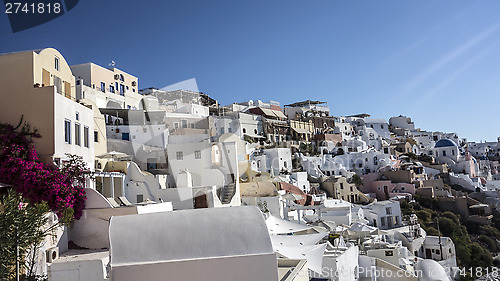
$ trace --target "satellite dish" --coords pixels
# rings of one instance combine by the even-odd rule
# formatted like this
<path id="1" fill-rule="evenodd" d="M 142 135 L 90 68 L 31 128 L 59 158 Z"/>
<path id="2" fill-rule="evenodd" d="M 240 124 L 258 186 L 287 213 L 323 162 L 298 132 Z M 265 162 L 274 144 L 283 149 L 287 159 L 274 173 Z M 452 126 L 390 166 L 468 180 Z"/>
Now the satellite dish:
<path id="1" fill-rule="evenodd" d="M 116 63 L 114 63 L 116 62 L 112 60 L 109 65 L 114 68 Z"/>

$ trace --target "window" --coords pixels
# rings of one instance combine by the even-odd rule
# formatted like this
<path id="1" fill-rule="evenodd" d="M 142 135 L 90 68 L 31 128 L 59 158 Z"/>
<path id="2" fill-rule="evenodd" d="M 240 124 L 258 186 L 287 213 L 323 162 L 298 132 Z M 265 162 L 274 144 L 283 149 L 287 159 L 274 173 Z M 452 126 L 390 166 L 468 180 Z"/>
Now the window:
<path id="1" fill-rule="evenodd" d="M 81 134 L 80 129 L 81 125 L 79 123 L 75 123 L 75 144 L 79 146 L 81 145 L 81 136 L 80 138 Z"/>
<path id="2" fill-rule="evenodd" d="M 123 96 L 125 92 L 125 86 L 122 84 L 120 84 L 120 95 L 122 95 Z"/>
<path id="3" fill-rule="evenodd" d="M 176 122 L 174 124 L 174 129 L 175 129 L 179 128 L 179 124 L 180 123 Z"/>
<path id="4" fill-rule="evenodd" d="M 436 249 L 435 252 L 435 253 L 439 255 L 440 254 L 440 250 Z"/>
<path id="5" fill-rule="evenodd" d="M 246 128 L 243 128 L 243 132 L 245 135 L 246 131 Z"/>
<path id="6" fill-rule="evenodd" d="M 76 116 L 75 116 L 77 121 L 79 121 L 79 112 L 76 112 Z"/>
<path id="7" fill-rule="evenodd" d="M 109 90 L 111 93 L 115 93 L 115 89 L 113 85 L 111 85 L 109 86 Z"/>
<path id="8" fill-rule="evenodd" d="M 201 151 L 200 150 L 196 150 L 194 153 L 195 155 L 195 159 L 201 159 Z"/>
<path id="9" fill-rule="evenodd" d="M 254 129 L 254 134 L 256 134 L 257 136 L 258 132 L 257 129 Z"/>
<path id="10" fill-rule="evenodd" d="M 385 256 L 393 256 L 393 254 L 394 254 L 392 250 L 390 251 L 385 251 Z"/>
<path id="11" fill-rule="evenodd" d="M 122 82 L 126 81 L 124 79 L 124 75 L 122 74 L 120 74 L 120 81 L 124 81 Z"/>
<path id="12" fill-rule="evenodd" d="M 89 148 L 89 128 L 85 126 L 84 129 L 84 147 Z"/>
<path id="13" fill-rule="evenodd" d="M 188 120 L 181 120 L 182 129 L 183 128 L 188 128 L 187 121 Z"/>
<path id="14" fill-rule="evenodd" d="M 137 198 L 137 202 L 139 203 L 144 201 L 143 196 L 142 194 L 139 194 L 135 197 Z"/>
<path id="15" fill-rule="evenodd" d="M 67 120 L 65 120 L 65 142 L 69 144 L 71 144 L 71 121 Z"/>
<path id="16" fill-rule="evenodd" d="M 443 156 L 446 156 L 446 151 L 443 151 L 442 155 L 443 153 Z"/>
<path id="17" fill-rule="evenodd" d="M 176 151 L 176 156 L 177 160 L 183 160 L 183 152 L 181 151 L 177 152 Z"/>
<path id="18" fill-rule="evenodd" d="M 340 189 L 344 189 L 344 187 L 343 183 L 340 183 Z"/>
<path id="19" fill-rule="evenodd" d="M 59 71 L 60 67 L 59 69 L 59 59 L 56 55 L 55 60 L 55 65 L 54 65 L 56 70 Z"/>
<path id="20" fill-rule="evenodd" d="M 228 133 L 232 133 L 232 130 L 229 126 L 228 131 Z"/>
<path id="21" fill-rule="evenodd" d="M 381 226 L 385 226 L 386 224 L 386 218 L 385 217 L 381 217 Z"/>
<path id="22" fill-rule="evenodd" d="M 97 142 L 95 143 L 99 142 L 99 138 L 98 131 L 94 131 L 94 142 Z"/>
<path id="23" fill-rule="evenodd" d="M 105 88 L 105 83 L 103 82 L 100 83 L 101 87 L 100 85 L 100 90 L 103 92 L 105 92 L 106 86 Z"/>
<path id="24" fill-rule="evenodd" d="M 386 214 L 392 214 L 392 209 L 389 207 L 387 207 L 386 210 Z"/>

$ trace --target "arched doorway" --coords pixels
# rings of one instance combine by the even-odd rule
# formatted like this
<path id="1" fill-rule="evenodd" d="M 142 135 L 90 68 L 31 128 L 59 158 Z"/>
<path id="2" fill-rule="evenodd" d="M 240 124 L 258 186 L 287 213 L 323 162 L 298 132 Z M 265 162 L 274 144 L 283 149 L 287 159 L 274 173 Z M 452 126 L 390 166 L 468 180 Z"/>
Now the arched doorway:
<path id="1" fill-rule="evenodd" d="M 208 208 L 207 195 L 201 191 L 197 193 L 194 199 L 194 207 L 195 209 L 204 208 Z"/>

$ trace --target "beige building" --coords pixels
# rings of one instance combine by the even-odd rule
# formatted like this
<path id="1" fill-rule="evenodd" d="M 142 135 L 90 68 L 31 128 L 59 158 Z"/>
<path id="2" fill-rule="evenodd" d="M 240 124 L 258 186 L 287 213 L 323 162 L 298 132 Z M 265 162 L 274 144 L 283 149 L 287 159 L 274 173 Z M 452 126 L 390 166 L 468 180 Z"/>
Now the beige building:
<path id="1" fill-rule="evenodd" d="M 94 123 L 92 110 L 76 102 L 75 87 L 75 79 L 69 66 L 63 56 L 56 50 L 52 48 L 14 53 L 0 55 L 0 123 L 18 124 L 22 116 L 33 128 L 37 129 L 42 137 L 35 140 L 35 146 L 42 160 L 46 162 L 54 161 L 57 165 L 64 158 L 66 153 L 80 155 L 88 163 L 90 168 L 94 168 L 94 143 L 91 135 L 94 130 Z"/>
<path id="2" fill-rule="evenodd" d="M 114 67 L 109 68 L 105 68 L 90 62 L 88 63 L 70 66 L 77 81 L 76 99 L 88 99 L 94 101 L 99 108 L 139 109 L 143 109 L 141 102 L 143 96 L 139 94 L 138 87 L 138 78 Z"/>
<path id="3" fill-rule="evenodd" d="M 311 141 L 314 130 L 315 129 L 314 124 L 312 121 L 302 122 L 304 121 L 289 120 L 289 122 L 291 130 L 290 132 L 293 140 L 301 141 L 305 141 L 307 142 Z"/>
<path id="4" fill-rule="evenodd" d="M 341 176 L 334 176 L 336 177 L 331 177 L 326 181 L 321 184 L 321 188 L 327 192 L 328 196 L 335 199 L 339 199 L 358 204 L 370 202 L 374 200 L 368 197 L 360 191 L 358 189 L 354 184 L 349 183 L 345 177 Z"/>

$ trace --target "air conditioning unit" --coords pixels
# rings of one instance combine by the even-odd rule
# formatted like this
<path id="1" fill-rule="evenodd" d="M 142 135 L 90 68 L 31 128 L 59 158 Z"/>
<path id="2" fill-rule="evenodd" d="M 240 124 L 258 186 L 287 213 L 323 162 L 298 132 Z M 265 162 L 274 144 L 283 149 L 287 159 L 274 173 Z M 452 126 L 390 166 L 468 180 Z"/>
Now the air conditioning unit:
<path id="1" fill-rule="evenodd" d="M 46 261 L 47 263 L 51 263 L 55 261 L 55 260 L 59 258 L 59 247 L 54 247 L 47 250 L 46 251 Z"/>
<path id="2" fill-rule="evenodd" d="M 115 80 L 119 80 L 120 79 L 120 75 L 119 74 L 115 74 L 114 77 Z"/>

